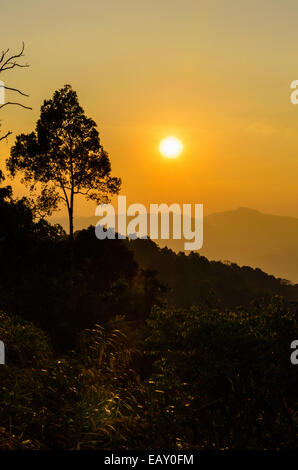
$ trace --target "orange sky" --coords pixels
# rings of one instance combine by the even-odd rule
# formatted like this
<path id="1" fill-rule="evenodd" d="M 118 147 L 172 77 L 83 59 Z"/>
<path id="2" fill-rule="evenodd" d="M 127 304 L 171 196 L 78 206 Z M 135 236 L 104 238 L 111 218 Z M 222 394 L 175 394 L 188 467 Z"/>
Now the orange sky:
<path id="1" fill-rule="evenodd" d="M 78 93 L 81 105 L 98 124 L 102 143 L 110 155 L 114 175 L 123 179 L 122 194 L 126 195 L 129 203 L 204 203 L 205 214 L 245 206 L 275 214 L 298 216 L 298 107 L 290 103 L 290 83 L 298 77 L 297 61 L 298 45 L 298 3 L 293 0 L 279 1 L 193 0 L 132 0 L 86 1 L 70 0 L 57 1 L 18 0 L 1 6 L 1 48 L 19 49 L 22 39 L 26 44 L 26 59 L 31 65 L 30 69 L 16 70 L 0 77 L 10 86 L 18 86 L 31 95 L 28 100 L 34 111 L 26 111 L 18 108 L 2 109 L 1 115 L 3 130 L 12 129 L 15 134 L 33 130 L 43 100 L 52 96 L 54 90 L 69 82 Z M 172 160 L 163 158 L 158 151 L 159 140 L 168 135 L 175 135 L 183 141 L 184 151 L 179 158 Z M 94 215 L 94 205 L 80 201 L 76 209 L 76 215 Z M 8 142 L 0 145 L 1 166 L 13 142 L 13 135 Z M 14 183 L 16 195 L 24 192 L 20 183 Z"/>

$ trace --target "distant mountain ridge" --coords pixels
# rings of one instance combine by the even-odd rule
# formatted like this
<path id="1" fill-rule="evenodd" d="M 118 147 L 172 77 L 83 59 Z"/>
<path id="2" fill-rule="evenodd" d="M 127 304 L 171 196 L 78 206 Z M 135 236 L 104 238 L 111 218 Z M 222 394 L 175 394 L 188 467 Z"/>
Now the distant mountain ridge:
<path id="1" fill-rule="evenodd" d="M 243 265 L 258 267 L 270 274 L 293 281 L 298 283 L 298 218 L 265 214 L 258 211 L 246 208 L 240 208 L 236 210 L 220 213 L 216 213 L 206 217 L 205 222 L 205 238 L 203 248 L 200 253 L 210 259 L 219 260 L 228 260 Z"/>
<path id="2" fill-rule="evenodd" d="M 211 260 L 217 260 L 234 262 L 240 265 L 247 265 L 255 268 L 257 267 L 272 275 L 298 283 L 298 218 L 266 214 L 249 208 L 241 207 L 235 210 L 215 213 L 204 217 L 204 239 L 203 248 L 198 252 Z M 184 251 L 184 240 L 170 240 L 157 240 L 161 247 L 167 246 L 176 252 Z M 98 223 L 98 217 L 77 217 L 74 226 L 78 230 Z M 67 219 L 57 219 L 53 221 L 59 223 L 67 229 Z"/>

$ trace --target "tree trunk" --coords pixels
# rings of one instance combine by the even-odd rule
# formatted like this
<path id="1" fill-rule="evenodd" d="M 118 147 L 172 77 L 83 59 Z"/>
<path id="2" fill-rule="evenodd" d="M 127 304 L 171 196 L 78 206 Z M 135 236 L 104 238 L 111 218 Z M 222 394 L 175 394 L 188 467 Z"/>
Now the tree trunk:
<path id="1" fill-rule="evenodd" d="M 75 297 L 75 276 L 74 253 L 74 238 L 73 215 L 73 210 L 74 202 L 73 193 L 72 191 L 69 210 L 69 238 L 70 260 L 70 289 L 71 303 L 71 307 L 72 321 L 75 321 L 76 306 Z"/>

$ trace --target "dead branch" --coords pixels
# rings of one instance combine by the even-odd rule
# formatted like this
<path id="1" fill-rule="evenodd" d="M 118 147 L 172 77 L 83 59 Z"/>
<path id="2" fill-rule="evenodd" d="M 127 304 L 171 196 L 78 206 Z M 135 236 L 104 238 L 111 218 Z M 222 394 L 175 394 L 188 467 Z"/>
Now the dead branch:
<path id="1" fill-rule="evenodd" d="M 0 109 L 1 109 L 6 106 L 9 105 L 16 105 L 26 109 L 30 109 L 30 110 L 33 108 L 23 105 L 22 103 L 16 102 L 5 102 L 4 104 L 0 105 Z"/>
<path id="2" fill-rule="evenodd" d="M 22 41 L 22 46 L 20 52 L 10 55 L 9 53 L 10 49 L 3 50 L 0 55 L 0 73 L 7 71 L 5 70 L 10 70 L 16 67 L 29 67 L 28 64 L 19 63 L 19 59 L 23 57 L 24 55 L 25 44 Z M 29 96 L 17 88 L 10 87 L 1 82 L 1 87 L 6 90 L 20 94 L 22 96 L 27 97 Z M 11 105 L 19 106 L 25 109 L 32 109 L 31 107 L 23 105 L 21 102 L 8 101 L 0 105 L 0 109 L 6 106 Z M 0 135 L 0 141 L 5 139 L 13 133 L 9 131 L 3 136 Z"/>
<path id="3" fill-rule="evenodd" d="M 5 139 L 10 135 L 13 133 L 10 131 L 8 131 L 5 135 L 1 136 L 0 137 L 0 141 L 4 140 Z"/>
<path id="4" fill-rule="evenodd" d="M 22 95 L 23 96 L 28 97 L 30 96 L 26 94 L 19 90 L 20 89 L 4 86 L 6 85 L 2 86 L 4 85 L 0 85 L 2 87 L 7 90 L 16 92 Z"/>
<path id="5" fill-rule="evenodd" d="M 17 67 L 21 67 L 21 68 L 25 67 L 29 67 L 29 65 L 27 64 L 21 64 L 16 60 L 24 56 L 24 50 L 25 46 L 23 41 L 22 43 L 22 47 L 20 52 L 14 55 L 9 56 L 7 57 L 9 50 L 3 51 L 2 52 L 0 59 L 0 73 L 13 68 Z"/>

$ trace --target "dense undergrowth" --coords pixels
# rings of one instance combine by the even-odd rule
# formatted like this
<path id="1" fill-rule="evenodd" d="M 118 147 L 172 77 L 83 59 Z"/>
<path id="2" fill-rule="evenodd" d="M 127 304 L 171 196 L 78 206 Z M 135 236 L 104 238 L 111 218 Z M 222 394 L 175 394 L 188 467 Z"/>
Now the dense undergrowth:
<path id="1" fill-rule="evenodd" d="M 276 298 L 268 305 L 253 305 L 248 309 L 225 313 L 194 308 L 187 311 L 168 309 L 164 306 L 153 309 L 145 327 L 137 329 L 135 325 L 121 317 L 116 318 L 104 327 L 97 325 L 80 333 L 75 348 L 64 355 L 56 355 L 46 334 L 31 323 L 1 313 L 0 333 L 6 345 L 6 365 L 0 367 L 0 423 L 0 448 L 5 449 L 190 449 L 247 449 L 294 448 L 296 443 L 297 418 L 297 375 L 289 360 L 289 344 L 298 331 L 295 315 L 286 309 L 281 299 Z"/>

